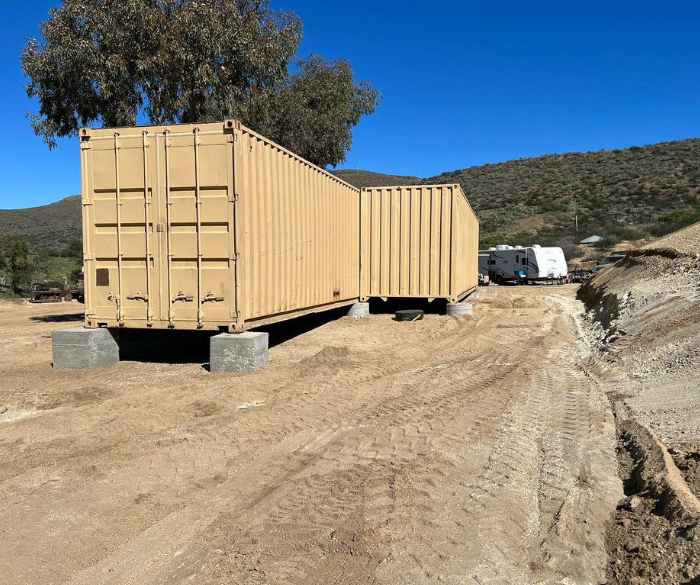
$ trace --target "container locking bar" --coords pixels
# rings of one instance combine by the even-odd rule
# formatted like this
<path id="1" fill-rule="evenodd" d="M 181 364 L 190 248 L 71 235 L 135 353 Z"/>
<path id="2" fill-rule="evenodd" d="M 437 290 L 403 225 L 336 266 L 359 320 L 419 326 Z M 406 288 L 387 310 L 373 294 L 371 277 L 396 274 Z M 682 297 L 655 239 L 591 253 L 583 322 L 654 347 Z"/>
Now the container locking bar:
<path id="1" fill-rule="evenodd" d="M 118 326 L 124 326 L 124 318 L 122 300 L 123 274 L 122 232 L 121 219 L 121 211 L 122 203 L 121 198 L 120 175 L 120 168 L 119 151 L 121 147 L 120 140 L 120 132 L 114 132 L 114 151 L 116 202 L 116 228 L 117 250 L 118 280 L 118 293 L 116 299 Z"/>
<path id="2" fill-rule="evenodd" d="M 195 193 L 195 208 L 196 230 L 197 258 L 197 297 L 198 303 L 197 318 L 198 328 L 203 328 L 204 313 L 202 303 L 202 242 L 201 207 L 202 205 L 200 183 L 200 172 L 199 149 L 201 143 L 200 132 L 200 128 L 195 128 L 193 132 L 194 138 Z"/>
<path id="3" fill-rule="evenodd" d="M 166 129 L 164 133 L 165 137 L 164 145 L 165 161 L 165 175 L 166 221 L 165 230 L 166 234 L 167 280 L 168 308 L 168 320 L 170 329 L 175 327 L 173 307 L 172 290 L 172 259 L 173 255 L 172 251 L 171 232 L 171 209 L 172 203 L 170 195 L 170 167 L 169 150 L 171 146 L 170 130 Z"/>
<path id="4" fill-rule="evenodd" d="M 144 175 L 144 206 L 145 238 L 145 255 L 146 285 L 146 295 L 143 296 L 138 292 L 139 300 L 144 300 L 147 304 L 147 326 L 152 326 L 152 322 L 153 311 L 151 306 L 150 297 L 152 291 L 151 276 L 151 267 L 153 255 L 151 248 L 150 232 L 151 228 L 149 190 L 149 169 L 148 164 L 150 143 L 147 130 L 143 130 L 142 135 L 143 161 Z"/>

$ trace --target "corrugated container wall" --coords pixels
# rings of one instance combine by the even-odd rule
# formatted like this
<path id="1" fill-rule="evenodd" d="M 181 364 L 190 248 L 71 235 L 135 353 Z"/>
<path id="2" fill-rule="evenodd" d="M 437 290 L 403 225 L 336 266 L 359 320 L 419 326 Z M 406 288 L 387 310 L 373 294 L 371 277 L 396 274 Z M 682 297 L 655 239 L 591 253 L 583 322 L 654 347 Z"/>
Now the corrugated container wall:
<path id="1" fill-rule="evenodd" d="M 359 298 L 359 249 L 360 191 L 232 120 L 220 123 L 81 131 L 81 160 L 86 302 L 86 326 L 204 329 L 242 329 L 352 302 Z"/>
<path id="2" fill-rule="evenodd" d="M 479 223 L 460 186 L 455 184 L 366 188 L 362 190 L 361 245 L 362 249 L 361 284 L 362 297 L 412 297 L 445 298 L 452 302 L 460 300 L 478 285 L 477 255 L 478 251 Z"/>

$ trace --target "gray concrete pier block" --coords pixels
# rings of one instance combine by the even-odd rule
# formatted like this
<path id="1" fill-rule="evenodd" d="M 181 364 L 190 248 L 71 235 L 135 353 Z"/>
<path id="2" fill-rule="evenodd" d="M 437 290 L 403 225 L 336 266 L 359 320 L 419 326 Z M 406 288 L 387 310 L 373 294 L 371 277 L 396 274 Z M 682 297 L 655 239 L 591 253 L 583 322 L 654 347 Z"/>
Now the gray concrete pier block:
<path id="1" fill-rule="evenodd" d="M 111 365 L 119 361 L 119 348 L 117 340 L 118 333 L 105 328 L 89 329 L 82 327 L 74 327 L 52 331 L 52 355 L 53 367 L 57 369 L 88 369 Z"/>
<path id="2" fill-rule="evenodd" d="M 210 372 L 251 372 L 262 368 L 268 364 L 269 333 L 247 331 L 233 334 L 223 333 L 210 338 Z"/>
<path id="3" fill-rule="evenodd" d="M 473 315 L 473 305 L 470 303 L 447 303 L 447 315 L 453 317 L 464 315 Z"/>
<path id="4" fill-rule="evenodd" d="M 362 318 L 370 314 L 369 302 L 357 302 L 351 306 L 348 312 L 348 316 L 358 319 Z"/>

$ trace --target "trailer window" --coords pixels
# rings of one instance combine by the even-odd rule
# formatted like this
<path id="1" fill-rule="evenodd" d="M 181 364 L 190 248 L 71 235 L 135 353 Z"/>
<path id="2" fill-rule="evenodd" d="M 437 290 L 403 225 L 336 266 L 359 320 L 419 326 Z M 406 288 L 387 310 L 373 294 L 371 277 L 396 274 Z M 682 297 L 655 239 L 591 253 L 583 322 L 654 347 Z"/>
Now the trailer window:
<path id="1" fill-rule="evenodd" d="M 527 263 L 526 257 L 523 257 L 522 260 L 522 264 L 524 267 Z"/>

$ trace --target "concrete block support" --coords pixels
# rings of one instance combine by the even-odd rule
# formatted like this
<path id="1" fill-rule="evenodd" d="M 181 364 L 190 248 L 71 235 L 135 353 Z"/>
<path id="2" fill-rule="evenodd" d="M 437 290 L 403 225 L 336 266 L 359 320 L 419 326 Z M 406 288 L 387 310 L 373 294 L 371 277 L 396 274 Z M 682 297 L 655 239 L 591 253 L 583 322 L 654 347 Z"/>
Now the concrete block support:
<path id="1" fill-rule="evenodd" d="M 250 372 L 263 368 L 268 363 L 269 334 L 261 332 L 247 332 L 234 334 L 224 333 L 211 337 L 210 342 L 210 372 Z"/>
<path id="2" fill-rule="evenodd" d="M 473 305 L 470 303 L 447 303 L 447 315 L 450 316 L 455 317 L 463 315 L 473 315 Z"/>
<path id="3" fill-rule="evenodd" d="M 106 328 L 92 329 L 81 327 L 75 327 L 52 331 L 52 355 L 53 367 L 57 369 L 88 369 L 111 365 L 119 361 L 118 331 L 114 332 Z"/>
<path id="4" fill-rule="evenodd" d="M 370 314 L 369 302 L 357 302 L 351 306 L 348 312 L 348 316 L 358 319 L 362 318 Z"/>

